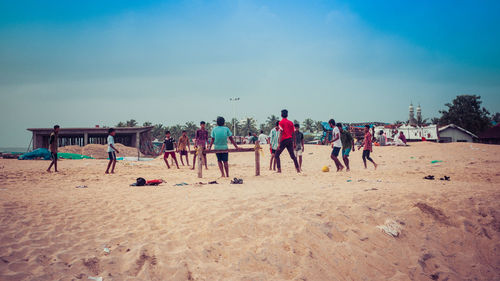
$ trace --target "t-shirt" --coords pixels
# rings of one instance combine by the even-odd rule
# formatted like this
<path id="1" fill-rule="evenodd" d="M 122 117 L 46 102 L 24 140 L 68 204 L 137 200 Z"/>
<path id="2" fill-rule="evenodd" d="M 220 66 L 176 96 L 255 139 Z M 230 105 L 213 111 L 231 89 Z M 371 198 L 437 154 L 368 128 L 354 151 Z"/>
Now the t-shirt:
<path id="1" fill-rule="evenodd" d="M 211 135 L 211 136 L 214 140 L 214 149 L 217 150 L 226 150 L 228 149 L 227 138 L 231 136 L 232 136 L 232 134 L 229 128 L 224 126 L 217 126 L 212 130 Z"/>
<path id="2" fill-rule="evenodd" d="M 113 145 L 113 147 L 115 143 L 114 141 L 114 137 L 112 135 L 108 135 L 107 141 L 108 143 L 108 147 L 107 151 L 110 152 L 115 152 L 115 150 L 110 146 Z"/>
<path id="3" fill-rule="evenodd" d="M 195 138 L 196 140 L 196 145 L 202 147 L 202 148 L 206 148 L 206 144 L 208 140 L 208 131 L 206 130 L 198 129 L 196 132 Z"/>
<path id="4" fill-rule="evenodd" d="M 281 141 L 292 138 L 294 130 L 294 125 L 292 122 L 285 118 L 284 118 L 279 122 L 279 126 L 281 131 L 282 136 Z"/>
<path id="5" fill-rule="evenodd" d="M 189 141 L 189 138 L 187 136 L 183 136 L 183 134 L 179 139 L 178 149 L 181 151 L 186 151 L 187 145 Z"/>
<path id="6" fill-rule="evenodd" d="M 170 137 L 171 138 L 165 138 L 164 143 L 165 147 L 165 151 L 170 152 L 170 151 L 174 151 L 174 143 L 176 142 L 174 138 Z"/>
<path id="7" fill-rule="evenodd" d="M 265 134 L 261 133 L 258 138 L 260 144 L 267 144 L 267 136 Z"/>
<path id="8" fill-rule="evenodd" d="M 352 148 L 353 138 L 349 131 L 343 130 L 341 134 L 341 143 L 344 150 L 346 149 L 350 149 Z"/>
<path id="9" fill-rule="evenodd" d="M 295 140 L 295 144 L 296 144 L 295 150 L 298 151 L 302 149 L 302 141 L 304 137 L 302 132 L 296 131 L 295 131 L 293 135 Z"/>
<path id="10" fill-rule="evenodd" d="M 370 150 L 371 152 L 372 146 L 372 136 L 370 132 L 367 132 L 364 137 L 364 146 L 363 150 Z"/>
<path id="11" fill-rule="evenodd" d="M 279 141 L 280 131 L 275 128 L 273 128 L 270 133 L 269 138 L 270 136 L 270 143 L 271 149 L 276 150 L 277 150 L 279 143 Z"/>
<path id="12" fill-rule="evenodd" d="M 333 146 L 336 147 L 342 147 L 342 143 L 340 137 L 340 131 L 336 125 L 333 129 L 332 136 L 332 140 L 338 137 L 338 139 L 337 140 L 333 142 Z"/>
<path id="13" fill-rule="evenodd" d="M 52 153 L 57 153 L 58 149 L 58 134 L 57 134 L 54 132 L 53 131 L 50 135 L 49 140 L 49 148 Z"/>

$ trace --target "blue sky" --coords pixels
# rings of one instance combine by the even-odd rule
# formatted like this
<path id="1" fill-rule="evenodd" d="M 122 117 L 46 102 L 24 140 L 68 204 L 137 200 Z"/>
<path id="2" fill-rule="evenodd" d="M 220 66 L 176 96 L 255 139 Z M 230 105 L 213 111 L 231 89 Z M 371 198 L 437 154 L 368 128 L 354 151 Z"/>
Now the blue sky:
<path id="1" fill-rule="evenodd" d="M 302 120 L 308 117 L 318 120 L 333 118 L 346 122 L 407 120 L 409 102 L 422 104 L 424 118 L 438 116 L 438 111 L 458 94 L 474 94 L 482 96 L 483 104 L 491 112 L 500 111 L 500 24 L 497 16 L 500 11 L 499 1 L 233 1 L 0 1 L 0 104 L 0 131 L 0 146 L 23 146 L 29 143 L 30 136 L 25 129 L 29 127 L 49 127 L 57 123 L 64 127 L 111 125 L 130 119 L 170 125 L 188 121 L 213 120 L 220 114 L 230 119 L 234 114 L 228 97 L 237 96 L 242 99 L 236 104 L 238 118 L 255 117 L 260 123 L 271 114 L 278 115 L 281 108 L 288 108 L 292 119 Z"/>

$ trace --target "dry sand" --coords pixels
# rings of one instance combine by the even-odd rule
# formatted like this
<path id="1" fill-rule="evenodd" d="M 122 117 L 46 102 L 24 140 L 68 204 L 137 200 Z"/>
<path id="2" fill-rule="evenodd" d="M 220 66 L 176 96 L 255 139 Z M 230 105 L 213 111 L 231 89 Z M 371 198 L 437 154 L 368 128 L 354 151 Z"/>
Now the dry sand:
<path id="1" fill-rule="evenodd" d="M 48 161 L 0 160 L 0 280 L 87 280 L 88 276 L 99 276 L 106 280 L 500 280 L 500 146 L 458 143 L 450 144 L 416 143 L 409 147 L 376 147 L 372 157 L 380 164 L 378 171 L 362 169 L 361 152 L 351 153 L 352 172 L 322 173 L 321 166 L 333 164 L 329 158 L 330 148 L 322 146 L 307 146 L 304 155 L 304 174 L 296 175 L 288 155 L 284 155 L 284 174 L 276 174 L 267 170 L 269 155 L 265 148 L 262 176 L 254 177 L 254 153 L 230 154 L 230 173 L 245 180 L 244 185 L 230 185 L 228 179 L 219 179 L 214 154 L 209 155 L 209 170 L 205 172 L 204 182 L 217 179 L 220 184 L 197 186 L 192 184 L 199 181 L 194 172 L 185 167 L 167 170 L 161 159 L 147 162 L 118 162 L 115 175 L 104 175 L 106 160 L 65 160 L 59 162 L 60 173 L 45 173 Z M 139 175 L 147 179 L 163 178 L 167 183 L 157 187 L 129 187 Z M 378 227 L 387 222 L 399 224 L 399 237 L 388 236 Z M 437 176 L 435 181 L 421 179 L 430 174 Z M 438 180 L 443 175 L 451 176 L 451 182 Z M 182 182 L 191 184 L 184 187 L 172 186 Z M 78 185 L 88 185 L 85 189 L 74 188 Z M 432 165 L 431 160 L 444 160 Z"/>
<path id="2" fill-rule="evenodd" d="M 92 157 L 98 159 L 108 159 L 107 145 L 93 144 L 89 144 L 83 147 L 76 145 L 66 146 L 59 148 L 59 152 L 66 153 L 72 153 L 84 155 Z M 128 147 L 120 143 L 116 143 L 115 146 L 120 152 L 119 157 L 127 156 L 130 157 L 137 157 L 137 149 L 132 147 Z M 141 157 L 145 155 L 140 154 Z"/>

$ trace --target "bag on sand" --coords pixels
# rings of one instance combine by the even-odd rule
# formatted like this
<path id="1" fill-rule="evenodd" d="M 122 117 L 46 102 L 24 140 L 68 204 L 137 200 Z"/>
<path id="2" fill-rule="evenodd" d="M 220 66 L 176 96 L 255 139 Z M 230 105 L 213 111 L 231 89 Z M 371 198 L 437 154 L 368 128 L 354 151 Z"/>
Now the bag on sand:
<path id="1" fill-rule="evenodd" d="M 146 180 L 145 179 L 140 177 L 141 178 L 137 178 L 136 181 L 137 182 L 131 185 L 132 186 L 144 186 L 146 184 Z"/>

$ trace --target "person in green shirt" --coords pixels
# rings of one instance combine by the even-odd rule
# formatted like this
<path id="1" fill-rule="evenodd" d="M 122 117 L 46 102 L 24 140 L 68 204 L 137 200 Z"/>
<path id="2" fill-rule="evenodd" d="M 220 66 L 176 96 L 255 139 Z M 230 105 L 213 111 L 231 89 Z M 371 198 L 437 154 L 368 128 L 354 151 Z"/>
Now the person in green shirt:
<path id="1" fill-rule="evenodd" d="M 349 155 L 352 148 L 352 151 L 355 151 L 354 140 L 352 136 L 347 128 L 344 130 L 341 123 L 338 123 L 336 124 L 339 129 L 341 136 L 340 135 L 342 146 L 342 152 L 343 162 L 345 163 L 346 167 L 346 171 L 350 171 L 349 162 Z"/>
<path id="2" fill-rule="evenodd" d="M 208 150 L 210 151 L 213 144 L 216 152 L 218 163 L 219 168 L 221 172 L 222 177 L 229 177 L 228 156 L 228 144 L 227 139 L 229 139 L 236 149 L 239 149 L 233 138 L 230 129 L 224 125 L 226 120 L 222 117 L 217 117 L 217 126 L 212 130 L 211 135 L 211 139 L 210 144 Z"/>

